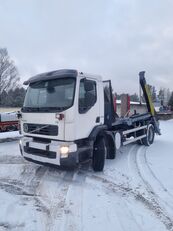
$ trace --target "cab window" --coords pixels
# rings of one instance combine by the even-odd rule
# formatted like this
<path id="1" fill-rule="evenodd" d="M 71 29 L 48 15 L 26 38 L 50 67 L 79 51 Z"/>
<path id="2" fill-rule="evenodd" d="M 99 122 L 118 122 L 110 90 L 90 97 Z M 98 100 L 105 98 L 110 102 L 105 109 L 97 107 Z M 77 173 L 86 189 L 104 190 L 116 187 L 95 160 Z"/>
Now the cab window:
<path id="1" fill-rule="evenodd" d="M 97 98 L 96 89 L 96 82 L 91 80 L 83 79 L 80 81 L 79 94 L 79 113 L 86 113 L 89 109 L 93 107 L 96 102 Z"/>

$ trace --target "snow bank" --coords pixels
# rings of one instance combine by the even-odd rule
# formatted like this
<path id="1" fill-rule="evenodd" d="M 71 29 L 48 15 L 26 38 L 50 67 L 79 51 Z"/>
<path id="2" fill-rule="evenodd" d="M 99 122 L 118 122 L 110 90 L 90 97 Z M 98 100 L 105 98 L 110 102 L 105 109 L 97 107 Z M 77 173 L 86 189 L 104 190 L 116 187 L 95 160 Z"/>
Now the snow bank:
<path id="1" fill-rule="evenodd" d="M 0 135 L 0 140 L 3 139 L 14 138 L 21 137 L 21 134 L 20 136 L 19 131 L 14 131 L 10 132 L 1 132 Z"/>

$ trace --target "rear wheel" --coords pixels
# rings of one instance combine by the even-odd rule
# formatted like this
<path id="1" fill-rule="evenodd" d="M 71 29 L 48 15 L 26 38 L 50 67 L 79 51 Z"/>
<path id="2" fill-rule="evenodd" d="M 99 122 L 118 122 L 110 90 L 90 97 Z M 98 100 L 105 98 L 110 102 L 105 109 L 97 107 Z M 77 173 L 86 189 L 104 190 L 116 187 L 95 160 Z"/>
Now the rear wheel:
<path id="1" fill-rule="evenodd" d="M 94 171 L 103 171 L 105 161 L 106 153 L 107 153 L 106 148 L 106 143 L 104 138 L 103 137 L 99 137 L 95 142 L 94 144 L 93 157 L 92 162 L 92 166 Z"/>
<path id="2" fill-rule="evenodd" d="M 142 143 L 146 146 L 149 146 L 154 142 L 155 134 L 154 126 L 151 124 L 149 124 L 147 128 L 146 137 L 142 139 Z"/>

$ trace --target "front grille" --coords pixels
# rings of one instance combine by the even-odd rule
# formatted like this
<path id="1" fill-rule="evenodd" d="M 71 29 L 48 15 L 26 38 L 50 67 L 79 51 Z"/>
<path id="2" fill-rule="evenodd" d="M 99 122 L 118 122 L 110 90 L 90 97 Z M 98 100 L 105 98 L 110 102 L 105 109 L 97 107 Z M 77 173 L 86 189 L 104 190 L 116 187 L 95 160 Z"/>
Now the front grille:
<path id="1" fill-rule="evenodd" d="M 24 148 L 24 152 L 26 152 L 26 153 L 38 156 L 45 157 L 52 159 L 56 159 L 56 152 L 49 151 L 43 150 L 38 149 L 25 146 Z"/>
<path id="2" fill-rule="evenodd" d="M 44 138 L 40 137 L 32 137 L 34 142 L 39 143 L 50 144 L 51 143 L 51 139 Z"/>
<path id="3" fill-rule="evenodd" d="M 54 125 L 42 124 L 37 124 L 25 123 L 23 124 L 24 132 L 28 133 L 37 134 L 52 136 L 57 136 L 58 134 L 58 126 Z"/>

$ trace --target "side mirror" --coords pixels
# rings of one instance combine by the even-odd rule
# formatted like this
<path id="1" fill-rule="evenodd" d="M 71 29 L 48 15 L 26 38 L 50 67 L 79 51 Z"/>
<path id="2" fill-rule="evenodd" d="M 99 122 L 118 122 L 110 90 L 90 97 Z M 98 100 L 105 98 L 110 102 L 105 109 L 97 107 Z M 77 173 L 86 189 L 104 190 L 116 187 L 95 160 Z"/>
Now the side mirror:
<path id="1" fill-rule="evenodd" d="M 22 117 L 22 115 L 20 111 L 17 111 L 16 117 L 19 119 L 23 118 Z"/>

